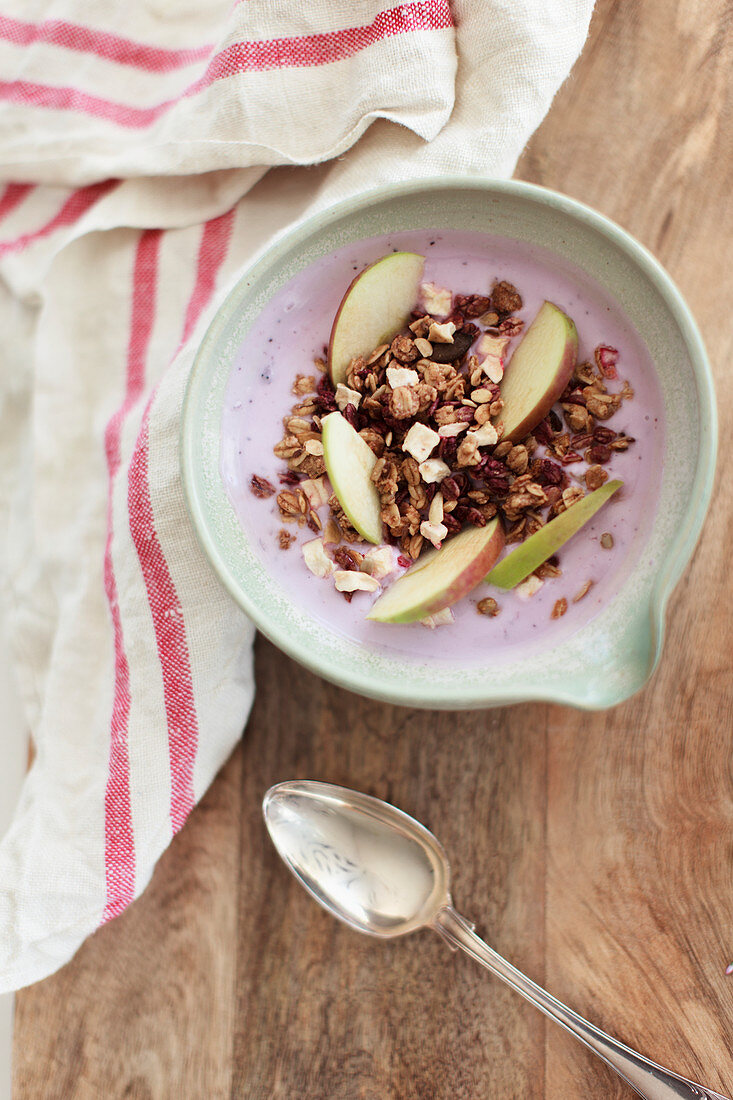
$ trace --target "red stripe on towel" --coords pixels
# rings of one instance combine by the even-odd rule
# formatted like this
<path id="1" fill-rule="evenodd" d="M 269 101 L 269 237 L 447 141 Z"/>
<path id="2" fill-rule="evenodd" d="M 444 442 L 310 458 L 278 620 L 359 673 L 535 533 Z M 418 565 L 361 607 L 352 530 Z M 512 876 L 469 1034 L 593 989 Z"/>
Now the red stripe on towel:
<path id="1" fill-rule="evenodd" d="M 142 128 L 148 126 L 183 99 L 199 93 L 217 81 L 245 72 L 297 67 L 314 67 L 346 59 L 386 38 L 422 30 L 446 29 L 453 25 L 448 0 L 424 0 L 401 5 L 378 14 L 371 24 L 327 33 L 296 37 L 234 43 L 213 58 L 202 77 L 175 98 L 149 107 L 138 107 L 110 100 L 67 86 L 57 87 L 26 81 L 0 82 L 0 99 L 41 108 L 76 111 L 109 121 L 123 128 Z"/>
<path id="2" fill-rule="evenodd" d="M 198 742 L 198 723 L 184 617 L 173 579 L 156 530 L 150 491 L 149 470 L 149 415 L 154 393 L 148 402 L 130 465 L 128 488 L 128 506 L 132 538 L 137 551 L 151 612 L 163 683 L 164 702 L 167 720 L 171 779 L 171 825 L 174 833 L 180 829 L 194 805 L 193 774 Z M 211 299 L 219 270 L 226 254 L 234 218 L 234 210 L 206 223 L 203 230 L 198 257 L 195 285 L 187 307 L 180 347 L 190 335 L 203 310 Z"/>
<path id="3" fill-rule="evenodd" d="M 27 196 L 34 188 L 34 184 L 23 184 L 9 183 L 0 198 L 0 219 L 2 219 L 10 214 Z"/>
<path id="4" fill-rule="evenodd" d="M 105 195 L 119 184 L 119 180 L 107 180 L 72 192 L 63 203 L 58 213 L 40 228 L 11 240 L 0 241 L 0 256 L 20 251 L 39 240 L 48 236 L 56 230 L 73 224 Z"/>
<path id="5" fill-rule="evenodd" d="M 161 230 L 147 230 L 140 235 L 135 257 L 125 393 L 123 402 L 108 422 L 105 432 L 105 448 L 108 472 L 107 538 L 104 555 L 104 583 L 113 626 L 115 670 L 113 706 L 110 727 L 109 771 L 105 793 L 105 853 L 106 899 L 103 922 L 117 916 L 134 897 L 135 875 L 135 855 L 131 811 L 128 736 L 130 701 L 129 667 L 124 644 L 117 588 L 112 559 L 113 525 L 113 496 L 116 476 L 120 466 L 120 438 L 125 418 L 143 391 L 146 359 L 154 320 Z"/>
<path id="6" fill-rule="evenodd" d="M 16 19 L 6 15 L 0 15 L 0 38 L 19 46 L 27 47 L 37 43 L 50 45 L 96 56 L 123 65 L 151 72 L 165 73 L 206 59 L 211 52 L 212 45 L 203 45 L 190 49 L 170 49 L 157 47 L 123 37 L 109 32 L 62 20 L 45 20 L 39 24 Z"/>

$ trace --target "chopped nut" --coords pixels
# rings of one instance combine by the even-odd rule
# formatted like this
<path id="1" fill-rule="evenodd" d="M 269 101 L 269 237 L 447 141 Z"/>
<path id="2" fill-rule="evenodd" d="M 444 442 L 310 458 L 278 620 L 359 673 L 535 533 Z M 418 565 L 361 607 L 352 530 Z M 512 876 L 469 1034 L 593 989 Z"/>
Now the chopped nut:
<path id="1" fill-rule="evenodd" d="M 620 407 L 622 400 L 621 394 L 591 393 L 587 395 L 586 404 L 587 411 L 597 419 L 604 420 L 609 419 Z"/>
<path id="2" fill-rule="evenodd" d="M 412 338 L 403 334 L 399 334 L 393 340 L 390 349 L 392 355 L 399 363 L 409 363 L 419 358 L 419 352 L 414 343 Z"/>
<path id="3" fill-rule="evenodd" d="M 476 433 L 469 433 L 461 442 L 458 446 L 457 453 L 457 462 L 459 467 L 466 467 L 478 465 L 481 460 L 481 456 L 479 450 L 479 445 L 476 439 Z"/>
<path id="4" fill-rule="evenodd" d="M 436 458 L 426 460 L 419 465 L 419 472 L 424 482 L 428 484 L 439 483 L 450 474 L 450 468 L 442 459 Z"/>
<path id="5" fill-rule="evenodd" d="M 337 590 L 341 592 L 353 592 L 357 591 L 376 592 L 380 587 L 380 583 L 376 578 L 360 571 L 342 570 L 336 570 L 334 573 L 334 583 Z"/>
<path id="6" fill-rule="evenodd" d="M 467 421 L 458 421 L 456 422 L 441 424 L 438 429 L 438 433 L 441 438 L 450 438 L 458 435 L 465 430 L 467 430 L 469 425 Z"/>
<path id="7" fill-rule="evenodd" d="M 390 414 L 396 419 L 409 419 L 415 416 L 419 409 L 420 403 L 420 399 L 413 386 L 400 386 L 391 391 L 389 395 L 388 404 Z"/>
<path id="8" fill-rule="evenodd" d="M 317 538 L 304 543 L 301 548 L 304 560 L 307 567 L 313 574 L 319 577 L 325 577 L 331 574 L 334 570 L 334 566 L 332 561 L 325 552 L 323 538 Z"/>
<path id="9" fill-rule="evenodd" d="M 583 599 L 591 588 L 593 584 L 593 580 L 587 580 L 573 598 L 571 602 L 576 603 Z"/>
<path id="10" fill-rule="evenodd" d="M 514 313 L 522 308 L 523 302 L 521 297 L 516 288 L 509 282 L 503 281 L 496 284 L 492 290 L 491 297 L 491 306 L 499 313 Z"/>
<path id="11" fill-rule="evenodd" d="M 413 456 L 420 463 L 427 459 L 440 441 L 440 437 L 437 432 L 420 423 L 414 423 L 410 428 L 402 444 L 402 449 Z"/>
<path id="12" fill-rule="evenodd" d="M 305 452 L 314 456 L 322 456 L 324 452 L 324 449 L 322 441 L 318 439 L 309 439 L 305 441 Z"/>
<path id="13" fill-rule="evenodd" d="M 342 533 L 336 521 L 332 517 L 328 519 L 324 532 L 323 539 L 325 545 L 335 545 L 339 543 L 342 537 Z"/>
<path id="14" fill-rule="evenodd" d="M 476 388 L 471 393 L 471 400 L 479 404 L 489 403 L 494 399 L 494 395 L 493 391 L 485 388 Z"/>
<path id="15" fill-rule="evenodd" d="M 359 392 L 339 382 L 336 387 L 335 396 L 335 401 L 339 410 L 343 412 L 347 405 L 351 404 L 355 407 L 359 406 L 362 396 Z"/>
<path id="16" fill-rule="evenodd" d="M 472 440 L 479 446 L 494 445 L 498 440 L 498 434 L 496 429 L 490 422 L 486 422 L 476 430 L 470 432 L 466 438 Z"/>
<path id="17" fill-rule="evenodd" d="M 281 550 L 288 550 L 292 542 L 295 541 L 295 536 L 290 533 L 282 527 L 278 533 L 278 541 Z"/>
<path id="18" fill-rule="evenodd" d="M 431 344 L 450 344 L 454 343 L 454 334 L 456 331 L 456 325 L 452 322 L 447 322 L 440 324 L 434 321 L 430 326 L 428 337 Z"/>
<path id="19" fill-rule="evenodd" d="M 454 615 L 452 610 L 448 607 L 441 610 L 432 615 L 420 621 L 422 625 L 426 626 L 431 630 L 443 625 L 448 625 L 454 621 Z"/>
<path id="20" fill-rule="evenodd" d="M 601 465 L 592 465 L 586 471 L 584 477 L 587 488 L 591 491 L 597 489 L 607 481 L 609 474 Z"/>
<path id="21" fill-rule="evenodd" d="M 440 547 L 448 532 L 447 528 L 442 522 L 438 523 L 432 523 L 429 521 L 423 521 L 420 525 L 420 534 L 431 543 L 436 549 Z"/>
<path id="22" fill-rule="evenodd" d="M 529 458 L 526 446 L 521 445 L 511 446 L 506 456 L 506 465 L 512 472 L 518 475 L 524 474 L 528 468 Z M 499 445 L 506 448 L 506 443 Z M 496 457 L 496 450 L 494 454 Z"/>
<path id="23" fill-rule="evenodd" d="M 427 339 L 418 337 L 414 342 L 421 356 L 426 359 L 429 358 L 433 351 L 432 344 Z"/>
<path id="24" fill-rule="evenodd" d="M 404 386 L 414 386 L 419 382 L 420 377 L 417 371 L 411 368 L 397 367 L 387 367 L 386 373 L 388 384 L 394 389 Z"/>
<path id="25" fill-rule="evenodd" d="M 583 498 L 585 494 L 580 486 L 568 486 L 562 493 L 562 501 L 565 507 L 568 508 Z"/>
<path id="26" fill-rule="evenodd" d="M 316 390 L 316 381 L 315 376 L 298 373 L 293 384 L 291 392 L 295 395 L 300 396 L 312 393 Z"/>
<path id="27" fill-rule="evenodd" d="M 600 544 L 603 549 L 609 550 L 613 548 L 614 544 L 614 540 L 613 535 L 609 532 L 603 532 L 600 538 Z"/>
<path id="28" fill-rule="evenodd" d="M 530 574 L 525 580 L 516 586 L 515 591 L 520 598 L 526 600 L 535 595 L 543 585 L 544 582 L 534 574 Z"/>
<path id="29" fill-rule="evenodd" d="M 452 294 L 449 289 L 438 286 L 432 282 L 422 283 L 420 290 L 420 299 L 423 307 L 429 315 L 436 317 L 446 317 L 452 310 Z"/>
<path id="30" fill-rule="evenodd" d="M 293 492 L 289 490 L 283 490 L 277 496 L 277 503 L 282 516 L 287 520 L 302 516 L 305 512 L 305 508 L 301 508 L 299 501 L 299 497 Z"/>
<path id="31" fill-rule="evenodd" d="M 442 495 L 439 491 L 434 497 L 430 505 L 428 516 L 428 519 L 431 524 L 438 524 L 442 523 L 444 514 L 443 509 L 443 499 Z"/>
<path id="32" fill-rule="evenodd" d="M 555 602 L 550 617 L 554 620 L 560 618 L 566 613 L 568 605 L 566 598 L 562 597 Z"/>
<path id="33" fill-rule="evenodd" d="M 389 345 L 385 343 L 375 348 L 366 361 L 366 366 L 373 366 L 389 349 Z"/>
<path id="34" fill-rule="evenodd" d="M 276 491 L 274 487 L 268 479 L 253 474 L 250 483 L 250 490 L 253 495 L 261 499 L 272 496 Z"/>
<path id="35" fill-rule="evenodd" d="M 393 572 L 395 567 L 393 552 L 390 546 L 381 546 L 372 548 L 364 556 L 361 565 L 361 570 L 380 580 Z"/>
<path id="36" fill-rule="evenodd" d="M 491 597 L 485 597 L 477 602 L 476 607 L 479 614 L 491 617 L 495 617 L 500 613 L 500 608 L 496 600 Z"/>

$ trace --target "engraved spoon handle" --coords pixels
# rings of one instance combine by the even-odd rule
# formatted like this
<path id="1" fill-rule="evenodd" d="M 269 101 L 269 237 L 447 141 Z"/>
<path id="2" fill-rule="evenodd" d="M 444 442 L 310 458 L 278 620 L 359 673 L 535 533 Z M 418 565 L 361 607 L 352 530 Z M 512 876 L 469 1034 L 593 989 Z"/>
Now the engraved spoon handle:
<path id="1" fill-rule="evenodd" d="M 432 925 L 453 949 L 460 948 L 518 992 L 527 1000 L 574 1035 L 605 1062 L 645 1100 L 729 1100 L 724 1096 L 669 1071 L 642 1056 L 597 1028 L 552 996 L 506 961 L 476 935 L 472 926 L 449 905 L 439 911 Z"/>

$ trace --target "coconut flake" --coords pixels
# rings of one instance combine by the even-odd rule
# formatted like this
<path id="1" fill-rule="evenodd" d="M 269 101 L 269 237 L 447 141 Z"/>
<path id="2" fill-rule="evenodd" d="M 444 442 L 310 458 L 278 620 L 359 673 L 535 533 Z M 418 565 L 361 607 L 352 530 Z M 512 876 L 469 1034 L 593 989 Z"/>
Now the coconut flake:
<path id="1" fill-rule="evenodd" d="M 334 582 L 337 590 L 343 592 L 352 592 L 357 591 L 376 592 L 380 587 L 380 582 L 374 577 L 362 572 L 353 570 L 336 570 L 334 573 Z"/>
<path id="2" fill-rule="evenodd" d="M 420 463 L 427 459 L 440 441 L 439 434 L 423 424 L 416 422 L 410 428 L 402 444 L 402 449 L 411 455 Z"/>
<path id="3" fill-rule="evenodd" d="M 325 577 L 334 572 L 334 564 L 325 551 L 322 537 L 309 541 L 303 544 L 301 549 L 306 566 L 315 576 L 321 577 Z"/>
<path id="4" fill-rule="evenodd" d="M 440 626 L 451 624 L 454 620 L 454 615 L 451 608 L 445 608 L 420 621 L 422 625 L 426 626 L 430 629 L 434 629 Z"/>
<path id="5" fill-rule="evenodd" d="M 472 439 L 478 447 L 489 445 L 495 445 L 498 441 L 498 434 L 496 429 L 489 421 L 474 431 L 469 432 L 467 439 Z"/>
<path id="6" fill-rule="evenodd" d="M 330 495 L 330 491 L 326 485 L 325 477 L 321 477 L 316 479 L 307 479 L 301 482 L 299 488 L 303 491 L 307 498 L 311 508 L 316 509 L 324 505 L 328 502 Z"/>
<path id="7" fill-rule="evenodd" d="M 450 474 L 450 468 L 441 458 L 432 458 L 424 461 L 419 464 L 419 471 L 424 482 L 428 484 L 438 483 Z"/>
<path id="8" fill-rule="evenodd" d="M 446 438 L 455 437 L 468 428 L 468 423 L 464 421 L 460 421 L 443 425 L 438 428 L 438 433 L 441 438 Z"/>
<path id="9" fill-rule="evenodd" d="M 343 412 L 348 404 L 354 405 L 354 407 L 358 407 L 361 401 L 362 395 L 339 381 L 336 387 L 335 394 L 335 402 L 339 410 Z"/>
<path id="10" fill-rule="evenodd" d="M 395 568 L 395 562 L 393 550 L 389 545 L 374 547 L 365 554 L 361 564 L 361 570 L 366 573 L 379 580 L 387 576 L 393 572 Z"/>
<path id="11" fill-rule="evenodd" d="M 543 580 L 534 574 L 530 574 L 525 580 L 516 586 L 515 591 L 517 595 L 522 599 L 527 600 L 536 594 L 543 585 Z"/>
<path id="12" fill-rule="evenodd" d="M 456 330 L 456 325 L 452 322 L 447 322 L 440 324 L 434 321 L 430 326 L 428 335 L 428 339 L 432 344 L 439 343 L 449 344 L 454 342 L 453 336 Z"/>
<path id="13" fill-rule="evenodd" d="M 427 281 L 420 286 L 420 299 L 424 309 L 429 315 L 437 317 L 446 317 L 452 310 L 452 294 L 450 290 Z"/>
<path id="14" fill-rule="evenodd" d="M 437 523 L 433 523 L 428 520 L 421 523 L 420 528 L 420 533 L 437 549 L 439 549 L 448 532 L 447 527 L 441 522 Z"/>
<path id="15" fill-rule="evenodd" d="M 388 367 L 386 371 L 387 380 L 392 389 L 399 387 L 416 385 L 419 381 L 419 376 L 418 372 L 410 368 L 398 367 Z"/>

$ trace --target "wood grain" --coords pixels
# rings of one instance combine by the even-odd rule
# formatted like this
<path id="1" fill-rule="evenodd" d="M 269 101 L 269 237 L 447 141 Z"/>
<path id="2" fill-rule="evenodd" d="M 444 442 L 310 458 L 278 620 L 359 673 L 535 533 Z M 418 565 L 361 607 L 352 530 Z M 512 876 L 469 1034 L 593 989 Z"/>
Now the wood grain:
<path id="1" fill-rule="evenodd" d="M 539 705 L 473 714 L 423 713 L 366 702 L 321 682 L 260 640 L 257 647 L 258 696 L 243 744 L 162 860 L 145 895 L 122 917 L 92 937 L 67 968 L 17 997 L 14 1079 L 16 1100 L 66 1100 L 79 1097 L 341 1100 L 466 1100 L 477 1097 L 555 1100 L 630 1096 L 594 1058 L 503 988 L 426 933 L 389 945 L 368 942 L 336 924 L 306 899 L 276 859 L 263 830 L 259 806 L 264 789 L 277 778 L 312 776 L 352 785 L 396 802 L 431 826 L 453 856 L 455 901 L 501 952 L 591 1018 L 652 1056 L 719 1089 L 733 1091 L 733 981 L 723 975 L 733 952 L 730 912 L 733 901 L 733 687 L 729 560 L 733 531 L 733 492 L 723 466 L 702 541 L 670 607 L 664 660 L 651 685 L 631 702 L 599 716 Z M 733 394 L 724 372 L 733 357 L 733 272 L 726 253 L 733 237 L 731 121 L 731 10 L 727 0 L 599 0 L 586 52 L 521 160 L 517 175 L 564 191 L 611 215 L 660 256 L 690 303 L 707 340 L 717 377 L 723 448 L 733 425 Z"/>

